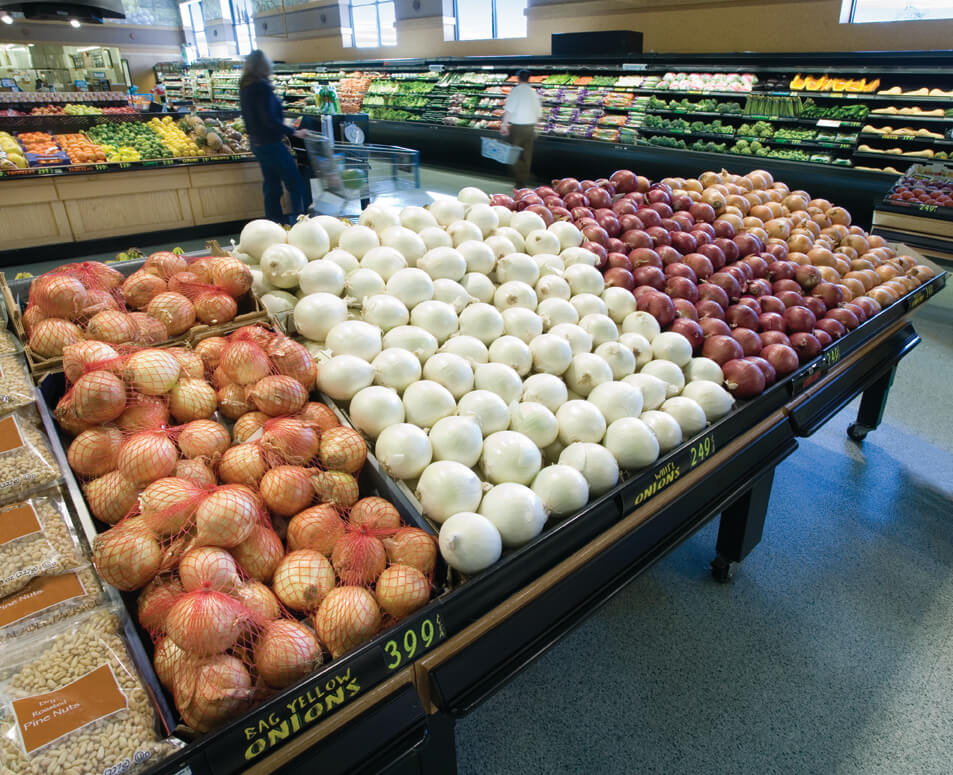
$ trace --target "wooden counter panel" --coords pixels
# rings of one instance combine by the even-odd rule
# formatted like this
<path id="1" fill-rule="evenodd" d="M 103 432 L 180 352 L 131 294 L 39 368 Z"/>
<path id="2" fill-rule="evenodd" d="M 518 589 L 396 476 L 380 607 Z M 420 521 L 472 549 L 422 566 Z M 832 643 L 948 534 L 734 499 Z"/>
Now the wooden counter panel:
<path id="1" fill-rule="evenodd" d="M 43 203 L 57 201 L 59 197 L 54 180 L 48 178 L 32 180 L 23 179 L 7 182 L 0 186 L 0 208 L 4 208 L 35 203 Z"/>
<path id="2" fill-rule="evenodd" d="M 117 174 L 100 174 L 69 176 L 56 181 L 56 185 L 59 197 L 63 201 L 95 197 L 122 196 L 140 193 L 181 189 L 186 190 L 189 186 L 188 168 L 171 169 L 155 169 L 136 171 L 127 170 Z"/>
<path id="3" fill-rule="evenodd" d="M 169 229 L 187 228 L 194 225 L 189 195 L 185 188 L 173 188 L 169 190 L 154 190 L 71 199 L 65 202 L 74 237 L 78 241 Z"/>
<path id="4" fill-rule="evenodd" d="M 261 183 L 262 179 L 260 168 L 257 162 L 244 163 L 202 168 L 191 168 L 189 194 L 195 223 L 199 225 L 235 220 L 248 220 L 264 217 L 264 206 Z"/>
<path id="5" fill-rule="evenodd" d="M 0 207 L 0 250 L 15 250 L 30 247 L 74 241 L 73 235 L 64 204 L 56 200 L 51 200 L 15 204 L 3 203 Z"/>

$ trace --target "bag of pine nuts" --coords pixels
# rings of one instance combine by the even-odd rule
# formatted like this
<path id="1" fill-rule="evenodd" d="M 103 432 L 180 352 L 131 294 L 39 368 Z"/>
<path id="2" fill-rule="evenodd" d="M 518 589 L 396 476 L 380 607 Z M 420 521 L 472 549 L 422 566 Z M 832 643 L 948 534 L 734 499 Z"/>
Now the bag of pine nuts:
<path id="1" fill-rule="evenodd" d="M 50 486 L 60 481 L 61 474 L 41 425 L 39 416 L 34 406 L 24 406 L 0 419 L 0 506 L 21 500 L 28 495 Z"/>
<path id="2" fill-rule="evenodd" d="M 0 353 L 0 412 L 7 412 L 22 406 L 33 404 L 35 400 L 34 386 L 22 356 L 5 354 Z"/>
<path id="3" fill-rule="evenodd" d="M 176 751 L 177 745 L 158 734 L 158 716 L 124 640 L 125 615 L 119 606 L 103 606 L 28 638 L 21 639 L 0 649 L 0 770 L 3 775 L 88 775 L 116 775 L 140 771 Z"/>

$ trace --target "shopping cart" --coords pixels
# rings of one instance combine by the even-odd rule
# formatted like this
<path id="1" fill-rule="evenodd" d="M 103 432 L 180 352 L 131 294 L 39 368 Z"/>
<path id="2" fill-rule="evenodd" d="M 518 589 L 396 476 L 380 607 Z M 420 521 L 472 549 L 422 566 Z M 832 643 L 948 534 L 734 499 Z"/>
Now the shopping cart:
<path id="1" fill-rule="evenodd" d="M 359 201 L 362 210 L 375 198 L 402 190 L 414 190 L 420 188 L 419 151 L 397 146 L 369 144 L 334 143 L 323 133 L 308 131 L 302 136 L 314 177 L 320 181 L 323 191 L 316 201 L 316 209 L 338 208 L 338 214 L 344 214 L 350 204 Z"/>

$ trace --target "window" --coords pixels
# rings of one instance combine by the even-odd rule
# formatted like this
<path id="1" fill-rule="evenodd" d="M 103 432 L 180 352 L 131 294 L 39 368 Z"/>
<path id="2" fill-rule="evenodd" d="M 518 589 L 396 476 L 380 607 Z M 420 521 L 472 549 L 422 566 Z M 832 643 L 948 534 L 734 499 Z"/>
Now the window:
<path id="1" fill-rule="evenodd" d="M 190 54 L 194 53 L 193 59 L 206 57 L 210 55 L 200 0 L 189 0 L 179 4 L 179 8 L 183 27 L 186 33 L 187 45 L 187 49 L 191 49 Z"/>
<path id="2" fill-rule="evenodd" d="M 469 40 L 515 38 L 527 37 L 527 22 L 525 14 L 527 4 L 526 0 L 455 0 L 455 40 Z"/>
<path id="3" fill-rule="evenodd" d="M 858 23 L 929 20 L 948 19 L 953 18 L 953 0 L 844 0 L 841 22 Z"/>
<path id="4" fill-rule="evenodd" d="M 253 9 L 251 0 L 230 0 L 230 17 L 232 21 L 237 45 L 237 54 L 246 55 L 256 48 L 256 41 L 254 23 Z"/>
<path id="5" fill-rule="evenodd" d="M 395 0 L 352 0 L 349 4 L 350 24 L 350 45 L 360 48 L 369 47 L 391 46 L 396 45 L 395 8 Z"/>

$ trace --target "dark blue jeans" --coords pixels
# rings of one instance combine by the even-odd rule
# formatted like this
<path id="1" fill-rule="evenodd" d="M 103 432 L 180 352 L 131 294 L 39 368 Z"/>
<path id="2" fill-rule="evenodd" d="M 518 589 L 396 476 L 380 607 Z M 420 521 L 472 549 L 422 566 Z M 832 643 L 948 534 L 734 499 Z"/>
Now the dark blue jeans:
<path id="1" fill-rule="evenodd" d="M 266 218 L 281 224 L 287 223 L 281 208 L 282 184 L 288 189 L 293 218 L 305 212 L 305 184 L 292 154 L 283 142 L 258 145 L 252 144 L 251 148 L 260 165 L 263 176 L 263 192 Z"/>

